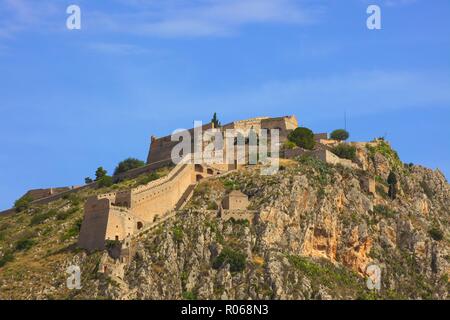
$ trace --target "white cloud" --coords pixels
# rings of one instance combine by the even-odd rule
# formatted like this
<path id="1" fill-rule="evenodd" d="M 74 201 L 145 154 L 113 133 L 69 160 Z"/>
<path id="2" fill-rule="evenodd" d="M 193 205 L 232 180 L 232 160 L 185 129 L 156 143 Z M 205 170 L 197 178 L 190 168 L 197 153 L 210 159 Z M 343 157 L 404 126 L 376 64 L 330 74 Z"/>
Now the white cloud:
<path id="1" fill-rule="evenodd" d="M 190 36 L 196 37 L 201 36 L 218 36 L 227 35 L 237 32 L 240 27 L 251 24 L 264 23 L 291 24 L 303 24 L 312 23 L 320 15 L 321 7 L 305 5 L 306 1 L 284 0 L 211 0 L 183 1 L 177 0 L 155 1 L 135 1 L 123 6 L 126 10 L 118 14 L 113 14 L 101 12 L 96 12 L 94 16 L 96 22 L 92 29 L 106 28 L 116 32 L 129 32 L 144 35 L 154 35 L 167 37 Z M 122 0 L 118 0 L 121 4 L 126 3 Z"/>

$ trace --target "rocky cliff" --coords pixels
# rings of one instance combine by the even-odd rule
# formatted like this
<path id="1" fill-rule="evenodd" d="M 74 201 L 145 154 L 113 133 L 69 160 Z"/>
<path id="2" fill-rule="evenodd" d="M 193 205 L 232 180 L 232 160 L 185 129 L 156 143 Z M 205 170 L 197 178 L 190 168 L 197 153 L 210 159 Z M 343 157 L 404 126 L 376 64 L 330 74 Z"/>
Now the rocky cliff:
<path id="1" fill-rule="evenodd" d="M 386 142 L 358 146 L 356 161 L 364 171 L 329 165 L 309 157 L 283 161 L 279 173 L 272 176 L 261 176 L 257 166 L 249 167 L 218 178 L 203 181 L 198 185 L 188 206 L 174 217 L 140 236 L 136 242 L 136 253 L 129 264 L 114 262 L 123 272 L 120 278 L 99 272 L 100 262 L 109 259 L 106 252 L 86 253 L 74 247 L 75 237 L 63 237 L 82 213 L 74 212 L 72 220 L 59 220 L 50 214 L 44 222 L 34 227 L 40 235 L 32 237 L 36 243 L 28 249 L 19 251 L 0 268 L 0 298 L 92 298 L 139 299 L 448 299 L 450 258 L 449 219 L 450 187 L 442 173 L 414 165 L 404 165 Z M 240 190 L 249 196 L 250 203 L 249 211 L 254 217 L 253 221 L 235 219 L 224 221 L 218 216 L 217 203 L 232 189 Z M 82 272 L 82 290 L 68 290 L 66 286 L 66 267 L 72 264 L 80 265 Z M 380 292 L 368 290 L 366 284 L 366 269 L 368 265 L 377 265 L 381 270 L 381 288 Z M 18 240 L 8 233 L 9 228 L 3 228 L 2 259 L 16 246 Z M 28 224 L 36 207 L 12 217 L 4 217 L 0 222 L 4 225 L 21 219 Z M 40 211 L 57 210 L 61 213 L 76 208 L 69 198 Z M 395 197 L 388 193 L 388 177 L 391 172 L 396 174 Z M 63 230 L 57 238 L 50 230 L 46 236 L 44 227 Z M 375 180 L 375 190 L 370 190 L 365 183 L 369 179 Z"/>

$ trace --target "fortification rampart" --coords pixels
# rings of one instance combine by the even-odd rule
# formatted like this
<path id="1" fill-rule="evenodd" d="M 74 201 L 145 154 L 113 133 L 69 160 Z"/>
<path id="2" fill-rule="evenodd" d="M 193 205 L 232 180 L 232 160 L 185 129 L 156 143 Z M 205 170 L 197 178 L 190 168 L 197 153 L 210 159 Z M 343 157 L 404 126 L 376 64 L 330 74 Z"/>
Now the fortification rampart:
<path id="1" fill-rule="evenodd" d="M 122 241 L 172 211 L 178 209 L 177 206 L 184 204 L 193 190 L 193 186 L 197 181 L 210 175 L 216 175 L 221 172 L 205 165 L 195 165 L 185 162 L 181 162 L 170 171 L 168 175 L 144 185 L 128 190 L 109 193 L 89 198 L 85 205 L 85 214 L 80 233 L 79 246 L 91 250 L 105 248 L 105 241 L 110 240 Z"/>
<path id="2" fill-rule="evenodd" d="M 283 142 L 287 139 L 288 134 L 293 130 L 298 127 L 298 122 L 295 116 L 288 116 L 275 118 L 261 117 L 237 121 L 224 125 L 219 128 L 222 132 L 229 129 L 241 130 L 247 132 L 252 129 L 256 131 L 263 129 L 271 130 L 278 129 L 280 141 Z M 171 158 L 172 149 L 180 142 L 178 141 L 171 141 L 171 136 L 167 136 L 159 138 L 153 136 L 151 139 L 151 143 L 147 159 L 147 163 L 151 164 L 155 163 L 159 163 L 163 164 L 166 160 Z M 194 150 L 194 132 L 195 128 L 192 128 L 186 131 L 190 134 L 191 140 L 191 150 Z M 214 127 L 210 122 L 209 124 L 203 125 L 201 129 L 203 132 Z"/>

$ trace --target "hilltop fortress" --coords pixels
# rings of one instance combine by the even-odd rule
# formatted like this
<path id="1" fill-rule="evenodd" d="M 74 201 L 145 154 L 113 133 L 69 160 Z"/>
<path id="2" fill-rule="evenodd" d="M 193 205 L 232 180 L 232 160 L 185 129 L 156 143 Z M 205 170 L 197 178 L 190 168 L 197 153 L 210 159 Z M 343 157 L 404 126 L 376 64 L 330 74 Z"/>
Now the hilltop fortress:
<path id="1" fill-rule="evenodd" d="M 177 210 L 182 209 L 192 195 L 197 183 L 203 179 L 219 176 L 238 169 L 242 164 L 237 161 L 237 154 L 233 154 L 235 160 L 230 163 L 218 163 L 192 162 L 192 154 L 185 154 L 183 160 L 174 166 L 172 159 L 172 151 L 179 142 L 171 136 L 159 138 L 152 136 L 146 166 L 128 171 L 114 178 L 118 179 L 133 178 L 143 174 L 152 172 L 161 167 L 173 167 L 168 175 L 138 187 L 99 195 L 90 198 L 85 202 L 84 215 L 79 237 L 78 245 L 82 248 L 92 251 L 105 249 L 109 241 L 122 244 L 122 248 L 127 248 L 130 244 L 132 239 L 142 231 L 150 228 L 173 216 Z M 298 127 L 298 122 L 295 115 L 275 118 L 261 117 L 233 122 L 216 128 L 221 132 L 230 129 L 246 131 L 251 130 L 257 131 L 264 129 L 268 132 L 275 129 L 279 134 L 277 138 L 278 147 L 288 140 L 288 134 Z M 329 163 L 356 166 L 350 160 L 340 159 L 328 150 L 326 146 L 336 141 L 329 140 L 326 133 L 314 134 L 318 147 L 313 151 L 308 151 L 298 148 L 283 151 L 282 157 L 291 158 L 307 153 Z M 238 192 L 230 194 L 224 201 L 224 208 L 221 207 L 222 216 L 236 217 L 236 212 L 247 210 L 248 203 L 247 196 Z M 192 135 L 196 129 L 208 130 L 214 128 L 214 124 L 210 123 L 198 128 L 193 128 L 186 131 Z M 248 141 L 245 141 L 245 158 L 248 159 Z M 205 143 L 200 148 L 206 148 Z"/>
<path id="2" fill-rule="evenodd" d="M 185 160 L 176 165 L 167 176 L 161 178 L 139 187 L 124 191 L 113 192 L 89 198 L 85 205 L 84 219 L 82 224 L 78 243 L 80 247 L 90 250 L 104 249 L 107 241 L 119 241 L 124 242 L 140 231 L 162 221 L 175 211 L 181 209 L 191 197 L 197 183 L 202 179 L 223 174 L 232 170 L 236 170 L 240 165 L 236 159 L 233 163 L 195 164 Z M 180 141 L 172 141 L 172 135 L 159 138 L 152 136 L 146 166 L 129 171 L 115 178 L 130 178 L 153 171 L 159 168 L 173 165 L 171 154 L 173 149 Z M 287 116 L 275 118 L 262 117 L 233 122 L 220 127 L 220 131 L 231 129 L 246 131 L 265 129 L 269 131 L 275 129 L 279 130 L 279 143 L 286 141 L 289 133 L 298 127 L 298 122 L 295 116 Z M 202 130 L 214 129 L 214 124 L 210 123 L 202 126 Z M 195 127 L 186 131 L 190 134 L 194 134 Z M 229 198 L 229 203 L 235 200 Z M 248 150 L 246 150 L 246 157 L 248 157 Z M 186 159 L 190 159 L 189 154 Z"/>

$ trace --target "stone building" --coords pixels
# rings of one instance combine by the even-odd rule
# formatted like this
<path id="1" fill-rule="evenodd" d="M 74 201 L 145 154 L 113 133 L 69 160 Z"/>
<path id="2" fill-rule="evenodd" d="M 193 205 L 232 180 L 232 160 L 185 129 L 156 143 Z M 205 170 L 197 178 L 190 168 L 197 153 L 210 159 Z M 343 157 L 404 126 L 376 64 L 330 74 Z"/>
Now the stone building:
<path id="1" fill-rule="evenodd" d="M 225 130 L 232 129 L 247 133 L 251 130 L 255 130 L 257 132 L 261 129 L 267 129 L 269 133 L 271 129 L 279 129 L 279 135 L 280 143 L 286 141 L 289 133 L 298 127 L 298 122 L 296 117 L 293 115 L 291 116 L 287 116 L 274 118 L 264 117 L 260 117 L 237 121 L 226 124 L 220 127 L 221 132 L 225 132 Z M 159 164 L 162 166 L 172 163 L 171 158 L 172 149 L 180 142 L 178 141 L 171 141 L 171 135 L 169 135 L 164 137 L 158 138 L 154 136 L 151 137 L 151 142 L 147 158 L 147 164 Z M 213 129 L 214 125 L 210 122 L 209 124 L 203 125 L 201 129 L 203 132 L 209 129 Z M 187 130 L 192 138 L 194 135 L 194 128 Z M 194 151 L 194 142 L 191 138 L 191 147 Z M 223 167 L 222 169 L 227 170 L 233 168 Z"/>
<path id="2" fill-rule="evenodd" d="M 233 190 L 225 197 L 222 203 L 223 209 L 228 210 L 237 211 L 242 210 L 246 210 L 249 204 L 248 198 L 249 197 L 240 191 L 234 190 Z"/>

